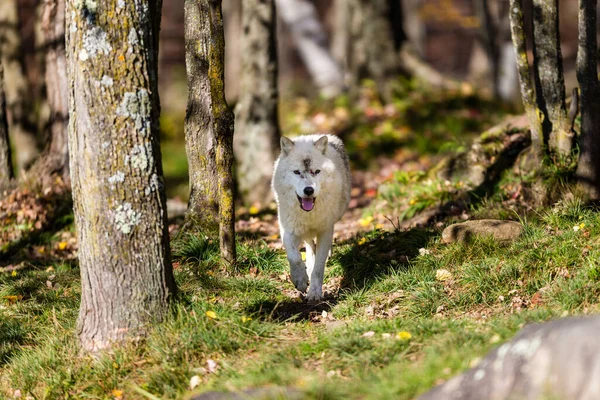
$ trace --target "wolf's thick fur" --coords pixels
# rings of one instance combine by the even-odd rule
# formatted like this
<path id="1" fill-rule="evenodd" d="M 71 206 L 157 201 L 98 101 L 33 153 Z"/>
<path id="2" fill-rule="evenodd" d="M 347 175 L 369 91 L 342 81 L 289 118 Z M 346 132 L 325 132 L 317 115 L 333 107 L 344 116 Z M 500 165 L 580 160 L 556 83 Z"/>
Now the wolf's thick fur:
<path id="1" fill-rule="evenodd" d="M 278 216 L 282 239 L 290 266 L 291 278 L 296 288 L 302 292 L 306 291 L 310 279 L 310 287 L 307 294 L 307 300 L 314 301 L 322 299 L 322 286 L 326 261 L 331 251 L 334 226 L 346 210 L 350 200 L 351 178 L 348 159 L 343 143 L 338 137 L 331 135 L 306 135 L 291 140 L 285 137 L 281 137 L 281 153 L 275 164 L 272 185 L 278 208 Z M 302 259 L 299 249 L 304 242 L 306 248 L 306 266 Z"/>

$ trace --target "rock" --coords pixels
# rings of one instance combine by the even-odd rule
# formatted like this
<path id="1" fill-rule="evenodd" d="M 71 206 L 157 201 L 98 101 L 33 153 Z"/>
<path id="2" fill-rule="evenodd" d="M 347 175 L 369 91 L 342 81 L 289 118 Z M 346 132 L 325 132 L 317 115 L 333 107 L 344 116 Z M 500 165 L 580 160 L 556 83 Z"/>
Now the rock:
<path id="1" fill-rule="evenodd" d="M 600 316 L 588 317 L 568 318 L 546 323 L 527 326 L 512 340 L 492 351 L 475 367 L 422 395 L 418 400 L 497 400 L 520 399 L 526 400 L 541 399 L 584 400 L 600 399 L 600 342 L 597 335 L 600 330 Z"/>
<path id="2" fill-rule="evenodd" d="M 282 399 L 299 400 L 306 397 L 298 390 L 293 388 L 281 387 L 267 387 L 263 388 L 256 388 L 238 392 L 221 392 L 211 391 L 189 397 L 188 400 L 273 400 Z"/>
<path id="3" fill-rule="evenodd" d="M 498 241 L 505 242 L 511 241 L 520 236 L 523 230 L 523 226 L 519 222 L 511 221 L 485 219 L 483 220 L 473 220 L 454 224 L 446 227 L 442 233 L 442 243 L 467 242 L 477 237 L 491 236 Z"/>

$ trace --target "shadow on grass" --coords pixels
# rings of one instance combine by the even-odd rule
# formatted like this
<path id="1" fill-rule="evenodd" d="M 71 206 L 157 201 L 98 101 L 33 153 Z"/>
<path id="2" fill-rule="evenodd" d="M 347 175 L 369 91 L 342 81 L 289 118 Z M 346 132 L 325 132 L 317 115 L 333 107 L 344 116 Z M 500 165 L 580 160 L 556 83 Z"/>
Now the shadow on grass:
<path id="1" fill-rule="evenodd" d="M 337 263 L 343 268 L 343 276 L 341 284 L 342 289 L 353 291 L 369 288 L 375 280 L 396 271 L 405 271 L 409 269 L 411 260 L 419 255 L 419 249 L 426 247 L 433 238 L 438 235 L 433 229 L 415 228 L 406 231 L 378 232 L 363 243 L 359 238 L 348 250 L 333 256 L 331 261 Z"/>
<path id="2" fill-rule="evenodd" d="M 26 343 L 28 335 L 28 331 L 21 324 L 14 320 L 8 320 L 6 321 L 0 321 L 0 366 L 6 364 L 14 354 L 15 354 L 20 350 L 19 346 Z"/>
<path id="3" fill-rule="evenodd" d="M 246 311 L 251 314 L 261 319 L 265 319 L 269 321 L 286 322 L 297 322 L 318 320 L 324 311 L 329 312 L 337 302 L 337 296 L 326 293 L 322 301 L 316 302 L 307 302 L 306 300 L 286 298 L 285 300 L 277 301 L 265 301 L 249 306 Z"/>

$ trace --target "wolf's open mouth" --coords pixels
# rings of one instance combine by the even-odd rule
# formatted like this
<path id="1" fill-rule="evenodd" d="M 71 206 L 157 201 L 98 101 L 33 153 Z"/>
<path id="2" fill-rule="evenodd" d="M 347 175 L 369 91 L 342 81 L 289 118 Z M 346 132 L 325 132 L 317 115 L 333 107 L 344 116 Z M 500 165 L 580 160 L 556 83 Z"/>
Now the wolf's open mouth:
<path id="1" fill-rule="evenodd" d="M 314 208 L 314 204 L 316 199 L 315 197 L 307 198 L 301 197 L 297 195 L 298 199 L 300 203 L 300 207 L 305 211 L 309 212 L 310 211 Z"/>

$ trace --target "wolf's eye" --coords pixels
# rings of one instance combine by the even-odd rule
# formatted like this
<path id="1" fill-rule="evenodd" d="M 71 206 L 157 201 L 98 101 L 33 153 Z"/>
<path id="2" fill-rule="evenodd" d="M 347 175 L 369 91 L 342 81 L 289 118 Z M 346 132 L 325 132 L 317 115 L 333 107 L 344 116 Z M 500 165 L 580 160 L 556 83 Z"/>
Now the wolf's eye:
<path id="1" fill-rule="evenodd" d="M 320 173 L 322 171 L 320 170 L 316 170 L 315 173 L 315 175 Z"/>
<path id="2" fill-rule="evenodd" d="M 294 170 L 293 172 L 295 173 L 293 174 L 300 175 L 300 171 L 298 170 Z"/>

